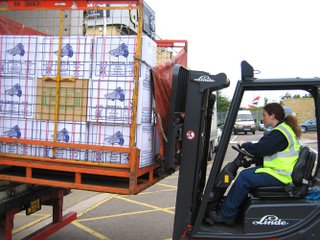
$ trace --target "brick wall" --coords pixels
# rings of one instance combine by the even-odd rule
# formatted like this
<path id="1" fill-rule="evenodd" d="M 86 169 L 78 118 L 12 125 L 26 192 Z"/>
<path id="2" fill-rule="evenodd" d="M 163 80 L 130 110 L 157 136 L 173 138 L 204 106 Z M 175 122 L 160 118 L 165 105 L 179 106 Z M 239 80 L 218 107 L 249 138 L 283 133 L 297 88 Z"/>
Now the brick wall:
<path id="1" fill-rule="evenodd" d="M 314 99 L 312 98 L 300 98 L 296 99 L 287 99 L 283 101 L 284 108 L 285 107 L 289 107 L 291 108 L 293 113 L 295 113 L 296 116 L 299 123 L 311 118 L 314 118 L 315 114 Z"/>

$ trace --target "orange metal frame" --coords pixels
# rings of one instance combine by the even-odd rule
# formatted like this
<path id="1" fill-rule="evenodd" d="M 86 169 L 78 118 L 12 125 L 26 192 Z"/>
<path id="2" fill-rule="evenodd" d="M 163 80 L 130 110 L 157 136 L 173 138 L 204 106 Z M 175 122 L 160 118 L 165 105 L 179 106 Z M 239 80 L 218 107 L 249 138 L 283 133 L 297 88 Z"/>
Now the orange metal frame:
<path id="1" fill-rule="evenodd" d="M 96 0 L 59 0 L 1 0 L 0 3 L 6 5 L 7 8 L 11 10 L 38 10 L 42 9 L 55 10 L 80 9 L 95 8 L 102 4 L 124 4 L 133 5 L 137 4 L 137 5 L 141 4 L 144 0 L 108 0 L 104 1 Z"/>
<path id="2" fill-rule="evenodd" d="M 158 166 L 157 162 L 151 165 L 143 168 L 139 168 L 139 162 L 140 152 L 134 145 L 136 125 L 136 111 L 138 98 L 137 85 L 134 92 L 133 108 L 133 114 L 130 135 L 130 144 L 129 148 L 123 148 L 78 144 L 60 143 L 56 141 L 50 142 L 22 139 L 0 138 L 0 141 L 4 142 L 45 146 L 77 149 L 105 150 L 129 153 L 129 164 L 111 164 L 87 162 L 53 158 L 46 158 L 16 155 L 0 153 L 0 159 L 1 165 L 9 167 L 0 171 L 0 179 L 19 182 L 65 188 L 73 188 L 104 192 L 109 192 L 123 194 L 134 194 L 140 192 L 161 179 L 154 176 L 154 171 Z M 130 9 L 134 3 L 139 10 L 143 12 L 143 0 L 129 1 L 51 1 L 29 0 L 9 0 L 7 1 L 0 1 L 0 4 L 8 4 L 8 10 L 33 10 L 48 9 L 52 10 L 56 9 L 65 10 L 77 5 L 79 9 L 88 9 L 89 4 L 96 8 L 100 4 L 109 4 L 120 3 L 127 4 Z M 140 62 L 140 56 L 136 56 L 135 67 L 135 79 L 138 86 Z M 142 14 L 139 14 L 137 39 L 142 41 Z M 137 53 L 140 54 L 141 50 L 141 46 L 137 46 Z M 60 76 L 58 76 L 58 83 L 59 85 Z M 55 176 L 58 172 L 60 176 Z M 114 181 L 118 183 L 114 185 Z"/>
<path id="3" fill-rule="evenodd" d="M 156 40 L 157 46 L 160 47 L 179 47 L 187 49 L 188 44 L 187 40 Z"/>

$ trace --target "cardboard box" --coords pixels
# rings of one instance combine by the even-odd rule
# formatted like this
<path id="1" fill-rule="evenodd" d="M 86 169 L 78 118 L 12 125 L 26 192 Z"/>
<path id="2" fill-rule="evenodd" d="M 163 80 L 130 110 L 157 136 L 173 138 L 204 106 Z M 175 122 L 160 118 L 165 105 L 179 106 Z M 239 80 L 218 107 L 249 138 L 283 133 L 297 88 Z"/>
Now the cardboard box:
<path id="1" fill-rule="evenodd" d="M 153 102 L 152 92 L 151 75 L 150 68 L 143 64 L 140 69 L 142 69 L 139 81 L 138 103 L 137 108 L 137 118 L 136 120 L 137 124 L 152 123 L 155 121 L 153 117 L 154 116 L 153 107 L 152 100 Z"/>
<path id="2" fill-rule="evenodd" d="M 132 81 L 134 76 L 134 64 L 136 53 L 137 42 L 136 41 L 136 36 L 125 35 L 121 36 L 99 36 L 94 38 L 94 47 L 93 70 L 93 78 L 107 79 L 111 77 L 121 79 L 122 81 L 125 80 Z M 141 59 L 149 65 L 154 66 L 156 63 L 156 51 L 157 47 L 155 42 L 147 36 L 144 35 L 142 41 L 142 54 Z"/>
<path id="3" fill-rule="evenodd" d="M 157 46 L 156 42 L 149 37 L 144 35 L 142 41 L 142 57 L 141 55 L 142 60 L 152 67 L 153 67 L 156 65 L 157 57 Z"/>
<path id="4" fill-rule="evenodd" d="M 129 147 L 130 131 L 130 126 L 128 125 L 115 124 L 97 123 L 93 123 L 89 125 L 88 138 L 88 144 L 93 145 L 105 146 L 124 147 Z"/>
<path id="5" fill-rule="evenodd" d="M 55 158 L 60 158 L 64 159 L 82 161 L 86 161 L 87 159 L 87 151 L 85 150 L 76 149 L 66 148 L 57 148 L 56 151 Z M 34 155 L 40 157 L 53 158 L 53 149 L 52 147 L 42 146 L 37 146 L 39 147 L 34 147 Z"/>
<path id="6" fill-rule="evenodd" d="M 76 143 L 83 144 L 87 143 L 87 127 L 86 123 L 78 122 L 59 121 L 57 124 L 57 137 L 56 141 L 60 142 L 71 143 Z M 54 139 L 54 131 L 55 123 L 52 121 L 36 121 L 35 126 L 36 124 L 36 127 L 33 131 L 33 139 L 45 141 L 53 141 Z"/>
<path id="7" fill-rule="evenodd" d="M 23 118 L 35 118 L 35 76 L 26 76 L 20 75 L 18 76 L 4 77 L 0 77 L 0 116 L 16 117 Z"/>
<path id="8" fill-rule="evenodd" d="M 23 75 L 26 76 L 35 76 L 37 71 L 37 56 L 38 42 L 41 38 L 37 36 L 26 36 L 22 35 L 18 36 L 10 35 L 0 35 L 1 51 L 1 76 Z"/>
<path id="9" fill-rule="evenodd" d="M 88 111 L 88 121 L 101 122 L 120 123 L 127 124 L 131 122 L 131 117 L 132 113 L 131 108 L 133 96 L 134 82 L 116 81 L 116 79 L 111 79 L 115 81 L 97 80 L 91 80 L 89 88 L 90 90 L 89 96 Z"/>
<path id="10" fill-rule="evenodd" d="M 101 124 L 90 124 L 88 136 L 89 140 L 89 144 L 94 145 L 106 146 L 125 147 L 129 147 L 129 142 L 130 126 L 118 125 L 108 125 L 99 123 Z M 156 144 L 155 139 L 155 124 L 142 124 L 137 126 L 136 133 L 136 140 L 135 144 L 140 150 L 140 159 L 138 159 L 140 167 L 144 167 L 149 165 L 153 163 L 155 155 Z M 128 153 L 115 152 L 101 151 L 89 151 L 88 156 L 88 161 L 95 162 L 115 163 L 120 164 L 127 164 L 129 158 Z"/>
<path id="11" fill-rule="evenodd" d="M 149 165 L 153 163 L 155 155 L 156 144 L 155 137 L 155 126 L 152 124 L 142 124 L 137 126 L 137 130 L 136 143 L 137 146 L 140 150 L 140 154 L 139 165 L 140 167 L 144 167 Z"/>
<path id="12" fill-rule="evenodd" d="M 29 140 L 35 139 L 34 133 L 34 129 L 37 127 L 34 120 L 30 119 L 7 118 L 0 118 L 0 136 L 6 138 L 27 139 L 31 139 Z M 34 151 L 31 145 L 25 145 L 17 143 L 11 143 L 3 142 L 1 146 L 0 152 L 8 153 L 13 154 L 19 154 L 27 156 L 30 155 L 34 155 Z"/>
<path id="13" fill-rule="evenodd" d="M 79 36 L 69 36 L 62 38 L 61 55 L 61 68 L 60 75 L 63 77 L 88 78 L 91 77 L 91 37 Z M 39 53 L 41 73 L 42 76 L 57 76 L 58 63 L 59 37 L 55 36 L 42 37 L 41 47 Z"/>
<path id="14" fill-rule="evenodd" d="M 31 119 L 25 119 L 0 117 L 0 136 L 3 137 L 14 138 L 21 139 L 19 138 L 28 139 L 35 139 L 33 134 L 35 134 L 33 130 L 37 127 L 35 125 L 35 121 Z"/>
<path id="15" fill-rule="evenodd" d="M 87 115 L 87 107 L 88 85 L 88 80 L 77 79 L 75 82 L 60 82 L 59 110 L 59 114 L 58 119 L 60 120 L 81 122 L 86 121 Z M 56 92 L 57 82 L 40 79 L 38 79 L 37 83 L 37 97 L 36 118 L 40 120 L 54 120 L 55 116 L 56 104 L 57 101 L 56 96 Z"/>
<path id="16" fill-rule="evenodd" d="M 120 164 L 128 164 L 129 155 L 128 153 L 116 152 L 97 151 L 91 151 L 91 149 L 88 153 L 88 161 L 95 162 L 103 163 Z"/>
<path id="17" fill-rule="evenodd" d="M 93 77 L 101 78 L 105 79 L 111 77 L 119 77 L 123 79 L 127 77 L 132 77 L 134 72 L 134 60 L 136 44 L 136 36 L 99 36 L 94 38 L 94 47 L 93 70 Z"/>
<path id="18" fill-rule="evenodd" d="M 87 128 L 86 123 L 76 122 L 67 122 L 59 121 L 57 127 L 57 136 L 56 141 L 59 142 L 72 143 L 85 144 L 87 141 Z M 36 121 L 36 128 L 33 132 L 35 135 L 35 139 L 43 141 L 49 141 L 49 142 L 54 140 L 54 129 L 55 125 L 53 121 Z M 55 157 L 60 158 L 85 161 L 87 157 L 86 156 L 86 150 L 82 149 L 61 148 L 57 148 Z M 45 146 L 37 146 L 35 155 L 42 157 L 53 157 L 53 148 Z"/>
<path id="19" fill-rule="evenodd" d="M 108 79 L 91 79 L 89 83 L 88 122 L 103 122 L 119 124 L 130 124 L 132 121 L 132 106 L 134 90 L 135 85 L 133 81 L 129 81 L 111 77 Z M 152 93 L 151 84 L 150 69 L 146 66 L 142 64 L 141 72 L 141 76 L 139 80 L 138 101 L 136 120 L 137 124 L 148 123 L 153 123 L 152 115 Z"/>

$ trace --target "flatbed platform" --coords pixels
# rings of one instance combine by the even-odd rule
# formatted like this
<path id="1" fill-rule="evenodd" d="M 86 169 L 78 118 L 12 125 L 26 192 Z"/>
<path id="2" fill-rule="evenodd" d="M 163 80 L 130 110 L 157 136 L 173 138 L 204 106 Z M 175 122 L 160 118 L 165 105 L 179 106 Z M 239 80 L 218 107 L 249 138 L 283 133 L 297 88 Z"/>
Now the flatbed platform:
<path id="1" fill-rule="evenodd" d="M 13 222 L 15 214 L 25 210 L 27 215 L 29 215 L 40 210 L 42 205 L 48 205 L 52 206 L 52 222 L 46 226 L 31 234 L 23 239 L 28 240 L 44 239 L 65 226 L 77 218 L 76 212 L 71 212 L 63 216 L 62 214 L 63 210 L 63 197 L 70 192 L 69 190 L 58 188 L 46 187 L 34 185 L 18 184 L 2 181 L 0 187 L 0 239 L 11 240 L 12 236 Z"/>

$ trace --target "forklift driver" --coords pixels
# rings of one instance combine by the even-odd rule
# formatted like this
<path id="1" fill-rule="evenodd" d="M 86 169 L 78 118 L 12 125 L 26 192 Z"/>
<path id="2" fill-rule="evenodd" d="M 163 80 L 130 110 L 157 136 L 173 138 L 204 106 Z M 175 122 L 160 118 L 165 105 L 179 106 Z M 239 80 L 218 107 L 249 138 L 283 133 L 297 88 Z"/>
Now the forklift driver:
<path id="1" fill-rule="evenodd" d="M 224 223 L 228 225 L 233 225 L 239 212 L 241 206 L 250 191 L 258 187 L 269 186 L 280 186 L 292 183 L 291 173 L 299 156 L 300 145 L 298 139 L 301 135 L 300 128 L 295 117 L 291 115 L 286 116 L 283 107 L 278 103 L 269 103 L 263 107 L 263 121 L 265 126 L 272 126 L 273 130 L 268 134 L 264 136 L 256 143 L 240 141 L 238 143 L 239 147 L 243 148 L 248 152 L 255 156 L 255 158 L 260 159 L 260 163 L 255 167 L 243 170 L 238 176 L 222 204 L 221 210 L 216 212 L 211 210 L 208 215 L 212 222 L 220 223 Z"/>

